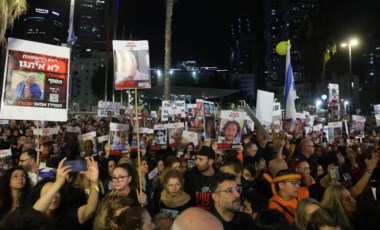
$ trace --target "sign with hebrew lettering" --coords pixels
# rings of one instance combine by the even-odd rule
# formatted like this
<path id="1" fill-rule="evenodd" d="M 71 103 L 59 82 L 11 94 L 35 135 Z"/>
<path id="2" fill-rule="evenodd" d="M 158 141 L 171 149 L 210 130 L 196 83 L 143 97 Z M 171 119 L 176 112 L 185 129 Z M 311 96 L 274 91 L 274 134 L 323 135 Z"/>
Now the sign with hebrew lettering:
<path id="1" fill-rule="evenodd" d="M 2 98 L 2 108 L 0 114 L 0 118 L 6 119 L 29 120 L 67 121 L 67 109 L 68 95 L 70 50 L 69 48 L 28 41 L 19 39 L 9 38 L 6 59 L 6 65 L 4 73 L 4 80 Z"/>

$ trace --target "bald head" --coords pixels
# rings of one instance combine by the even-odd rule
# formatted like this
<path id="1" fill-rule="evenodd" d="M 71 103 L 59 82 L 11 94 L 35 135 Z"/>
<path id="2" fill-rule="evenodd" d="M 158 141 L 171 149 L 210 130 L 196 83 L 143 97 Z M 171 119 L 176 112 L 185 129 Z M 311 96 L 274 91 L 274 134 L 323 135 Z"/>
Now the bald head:
<path id="1" fill-rule="evenodd" d="M 174 221 L 174 222 L 172 226 L 172 230 L 190 230 L 197 229 L 218 230 L 223 230 L 223 227 L 220 221 L 214 216 L 210 213 L 200 208 L 198 208 L 193 207 L 187 209 L 180 214 Z"/>
<path id="2" fill-rule="evenodd" d="M 288 166 L 285 160 L 276 158 L 277 159 L 272 159 L 268 164 L 268 171 L 272 177 L 275 177 L 278 171 L 285 169 L 288 169 Z"/>

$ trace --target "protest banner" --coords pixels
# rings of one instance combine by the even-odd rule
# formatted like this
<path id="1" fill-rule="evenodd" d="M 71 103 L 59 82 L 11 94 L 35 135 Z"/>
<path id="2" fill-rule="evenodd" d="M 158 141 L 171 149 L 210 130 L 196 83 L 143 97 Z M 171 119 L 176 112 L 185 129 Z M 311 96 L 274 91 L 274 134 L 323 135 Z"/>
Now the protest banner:
<path id="1" fill-rule="evenodd" d="M 145 40 L 141 41 L 122 41 L 112 40 L 114 61 L 115 83 L 115 89 L 118 90 L 132 89 L 143 88 L 151 88 L 150 64 L 149 61 L 149 48 L 148 41 Z"/>
<path id="2" fill-rule="evenodd" d="M 4 73 L 4 78 L 2 100 L 2 107 L 0 113 L 0 118 L 5 119 L 30 120 L 63 121 L 67 121 L 69 73 L 70 48 L 62 47 L 12 38 L 9 37 L 6 58 L 6 67 Z"/>
<path id="3" fill-rule="evenodd" d="M 109 125 L 110 130 L 109 135 L 110 139 L 109 144 L 110 142 L 110 155 L 118 155 L 127 150 L 129 146 L 128 141 L 128 135 L 129 125 L 126 124 L 110 123 L 110 127 Z"/>
<path id="4" fill-rule="evenodd" d="M 203 109 L 204 119 L 203 117 L 204 131 L 203 129 L 204 140 L 209 140 L 214 139 L 216 138 L 216 134 L 215 115 L 215 107 L 213 102 L 205 101 L 203 101 Z"/>
<path id="5" fill-rule="evenodd" d="M 94 131 L 91 132 L 85 133 L 81 135 L 78 136 L 78 137 L 80 152 L 81 157 L 83 157 L 88 156 L 88 155 L 90 152 L 93 157 L 97 155 L 97 151 L 96 132 Z M 92 151 L 88 148 L 91 146 L 92 147 Z"/>
<path id="6" fill-rule="evenodd" d="M 217 140 L 218 145 L 218 149 L 237 149 L 240 145 L 241 139 L 242 137 L 244 120 L 246 116 L 246 112 L 238 112 L 230 110 L 222 110 L 221 113 L 219 129 L 218 142 Z"/>
<path id="7" fill-rule="evenodd" d="M 366 119 L 364 116 L 354 115 L 352 115 L 352 120 L 350 132 L 350 136 L 357 137 L 364 137 L 364 130 Z"/>
<path id="8" fill-rule="evenodd" d="M 158 124 L 160 125 L 154 125 L 153 138 L 152 150 L 162 149 L 166 149 L 167 147 L 167 134 L 166 125 L 162 124 Z"/>
<path id="9" fill-rule="evenodd" d="M 125 105 L 124 107 L 120 102 L 111 102 L 99 101 L 98 104 L 98 110 L 97 115 L 100 117 L 119 117 L 120 115 L 124 115 L 124 113 L 126 109 Z"/>
<path id="10" fill-rule="evenodd" d="M 339 122 L 328 122 L 328 133 L 329 133 L 328 137 L 330 142 L 334 141 L 335 140 L 340 140 L 338 139 L 342 138 L 342 121 L 337 121 Z"/>

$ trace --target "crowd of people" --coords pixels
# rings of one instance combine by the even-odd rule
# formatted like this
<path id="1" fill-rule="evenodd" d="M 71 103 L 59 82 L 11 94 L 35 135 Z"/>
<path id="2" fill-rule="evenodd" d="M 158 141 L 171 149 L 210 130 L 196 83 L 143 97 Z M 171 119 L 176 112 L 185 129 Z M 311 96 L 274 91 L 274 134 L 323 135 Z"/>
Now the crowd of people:
<path id="1" fill-rule="evenodd" d="M 108 134 L 111 119 L 85 115 L 71 118 L 66 122 L 39 122 L 10 120 L 6 128 L 0 129 L 0 149 L 11 149 L 13 167 L 5 169 L 0 163 L 0 229 L 121 229 L 126 230 L 171 229 L 175 230 L 198 229 L 302 229 L 377 229 L 380 224 L 380 202 L 379 135 L 373 132 L 363 138 L 349 141 L 335 140 L 329 143 L 306 135 L 292 136 L 273 132 L 272 139 L 268 140 L 258 129 L 245 133 L 238 149 L 219 150 L 215 139 L 202 142 L 197 146 L 190 142 L 180 150 L 177 145 L 182 144 L 163 139 L 165 130 L 141 136 L 138 153 L 129 149 L 110 155 L 110 144 L 85 142 L 83 151 L 79 148 L 78 134 L 67 132 L 67 127 L 78 127 L 83 134 L 94 130 L 98 137 Z M 32 131 L 38 127 L 58 127 L 58 135 L 36 137 Z M 231 121 L 223 130 L 232 143 L 235 137 L 236 125 Z M 166 149 L 151 149 L 154 138 L 161 144 L 167 143 Z M 85 162 L 86 169 L 81 170 L 69 163 L 74 160 Z M 132 138 L 128 136 L 120 136 L 124 141 L 123 145 L 130 145 Z"/>

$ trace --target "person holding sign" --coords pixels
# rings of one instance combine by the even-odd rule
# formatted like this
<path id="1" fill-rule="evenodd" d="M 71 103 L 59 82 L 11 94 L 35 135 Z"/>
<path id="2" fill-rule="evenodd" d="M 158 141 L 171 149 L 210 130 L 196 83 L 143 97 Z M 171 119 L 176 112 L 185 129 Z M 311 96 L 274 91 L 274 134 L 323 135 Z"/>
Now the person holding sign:
<path id="1" fill-rule="evenodd" d="M 40 87 L 37 82 L 36 76 L 34 74 L 30 74 L 26 79 L 18 84 L 17 87 L 16 92 L 17 90 L 17 98 L 22 99 L 42 99 L 42 91 Z"/>

